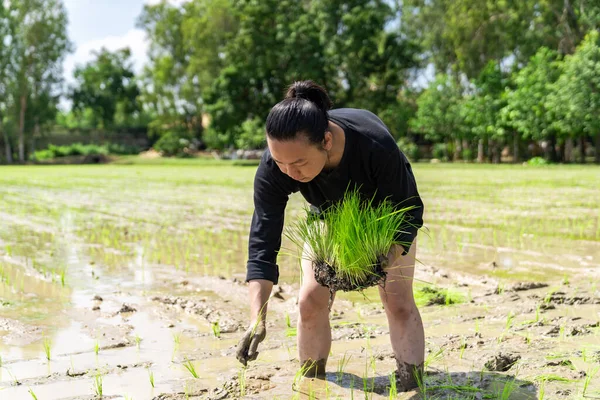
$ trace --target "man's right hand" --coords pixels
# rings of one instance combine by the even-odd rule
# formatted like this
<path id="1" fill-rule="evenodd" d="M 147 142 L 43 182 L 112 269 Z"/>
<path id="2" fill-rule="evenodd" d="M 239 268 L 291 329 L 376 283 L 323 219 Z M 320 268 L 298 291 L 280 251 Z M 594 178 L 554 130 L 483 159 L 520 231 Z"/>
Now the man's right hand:
<path id="1" fill-rule="evenodd" d="M 257 348 L 260 342 L 264 340 L 266 336 L 266 328 L 264 320 L 257 323 L 252 323 L 248 329 L 247 329 L 239 343 L 236 350 L 236 358 L 246 367 L 247 363 L 256 359 L 259 353 L 258 354 Z"/>

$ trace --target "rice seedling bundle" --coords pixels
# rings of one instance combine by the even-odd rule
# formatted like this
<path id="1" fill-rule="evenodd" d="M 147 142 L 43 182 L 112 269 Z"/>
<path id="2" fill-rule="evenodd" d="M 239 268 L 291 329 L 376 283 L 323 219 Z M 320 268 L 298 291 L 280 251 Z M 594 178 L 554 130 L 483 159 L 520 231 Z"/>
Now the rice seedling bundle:
<path id="1" fill-rule="evenodd" d="M 315 278 L 318 283 L 329 288 L 332 294 L 337 290 L 348 291 L 362 290 L 372 286 L 383 284 L 386 278 L 387 255 L 393 245 L 398 244 L 406 246 L 410 244 L 398 242 L 397 235 L 411 225 L 406 214 L 414 207 L 399 208 L 387 200 L 376 205 L 373 199 L 364 200 L 356 189 L 347 192 L 342 200 L 316 215 L 306 208 L 307 217 L 298 219 L 285 233 L 295 245 L 306 248 L 304 256 L 313 263 Z"/>

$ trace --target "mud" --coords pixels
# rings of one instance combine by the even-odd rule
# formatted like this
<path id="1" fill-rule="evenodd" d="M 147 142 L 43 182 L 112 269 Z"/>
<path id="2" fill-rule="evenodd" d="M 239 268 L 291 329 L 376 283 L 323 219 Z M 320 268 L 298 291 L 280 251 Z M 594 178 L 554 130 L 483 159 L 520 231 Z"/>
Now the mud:
<path id="1" fill-rule="evenodd" d="M 295 333 L 300 282 L 296 258 L 280 254 L 280 280 L 269 301 L 266 339 L 258 346 L 259 356 L 245 368 L 235 359 L 236 348 L 250 317 L 244 266 L 248 217 L 251 213 L 251 176 L 233 174 L 209 187 L 212 172 L 199 174 L 195 167 L 180 175 L 158 169 L 102 169 L 101 173 L 82 168 L 68 180 L 32 178 L 31 186 L 19 186 L 28 173 L 0 186 L 0 400 L 32 399 L 29 389 L 41 400 L 98 400 L 97 383 L 101 379 L 104 399 L 166 400 L 203 399 L 389 399 L 393 380 L 399 392 L 403 384 L 394 380 L 398 366 L 391 348 L 387 321 L 376 286 L 365 289 L 362 293 L 339 291 L 331 308 L 332 346 L 323 379 L 296 376 L 300 368 Z M 600 343 L 600 241 L 572 238 L 572 230 L 559 219 L 531 219 L 533 214 L 562 205 L 569 198 L 550 187 L 525 214 L 518 207 L 529 207 L 531 189 L 518 197 L 508 193 L 503 180 L 494 183 L 502 203 L 490 204 L 489 190 L 482 191 L 482 202 L 462 198 L 477 186 L 457 194 L 454 174 L 434 174 L 452 185 L 435 184 L 445 191 L 427 206 L 429 231 L 420 236 L 414 287 L 425 330 L 425 361 L 423 365 L 423 387 L 398 394 L 398 399 L 539 399 L 600 398 Z M 587 238 L 594 238 L 597 208 L 578 207 Z M 581 202 L 598 197 L 596 183 L 570 193 Z M 532 232 L 495 228 L 523 224 L 523 215 L 530 222 L 541 221 Z M 291 215 L 302 206 L 300 199 L 290 197 Z M 46 360 L 45 341 L 50 345 L 50 360 Z"/>

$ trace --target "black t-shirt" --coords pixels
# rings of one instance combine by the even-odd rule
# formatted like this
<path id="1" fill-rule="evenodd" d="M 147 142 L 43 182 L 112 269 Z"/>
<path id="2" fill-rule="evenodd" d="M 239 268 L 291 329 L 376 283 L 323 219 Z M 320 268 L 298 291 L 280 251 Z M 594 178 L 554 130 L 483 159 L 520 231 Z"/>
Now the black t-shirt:
<path id="1" fill-rule="evenodd" d="M 256 173 L 254 183 L 254 209 L 249 238 L 249 255 L 246 280 L 263 279 L 278 283 L 279 271 L 276 263 L 277 254 L 280 249 L 283 230 L 285 208 L 290 194 L 300 191 L 306 200 L 313 206 L 324 209 L 330 204 L 340 201 L 348 189 L 358 188 L 362 196 L 368 199 L 374 198 L 374 205 L 388 199 L 399 207 L 415 206 L 416 208 L 408 212 L 410 227 L 397 234 L 396 239 L 403 243 L 411 243 L 422 225 L 423 205 L 418 193 L 414 176 L 409 162 L 399 149 L 385 124 L 374 114 L 366 110 L 344 108 L 329 111 L 329 119 L 343 128 L 345 135 L 345 149 L 339 165 L 331 171 L 323 171 L 311 181 L 305 183 L 296 181 L 282 172 L 273 160 L 268 149 L 264 153 Z"/>

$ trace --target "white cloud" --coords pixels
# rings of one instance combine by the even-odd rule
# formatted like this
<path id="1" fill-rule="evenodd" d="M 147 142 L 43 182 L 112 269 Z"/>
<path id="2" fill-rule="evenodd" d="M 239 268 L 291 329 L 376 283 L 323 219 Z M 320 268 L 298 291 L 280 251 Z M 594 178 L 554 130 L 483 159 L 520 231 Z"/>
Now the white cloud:
<path id="1" fill-rule="evenodd" d="M 77 65 L 81 65 L 93 59 L 92 51 L 98 51 L 104 47 L 111 52 L 125 47 L 129 47 L 132 54 L 131 58 L 134 65 L 134 69 L 136 73 L 140 72 L 147 59 L 148 42 L 144 31 L 135 28 L 130 30 L 122 36 L 109 36 L 99 39 L 86 42 L 76 48 L 75 53 L 69 55 L 66 59 L 64 65 L 64 75 L 68 83 L 72 82 L 74 69 Z"/>

